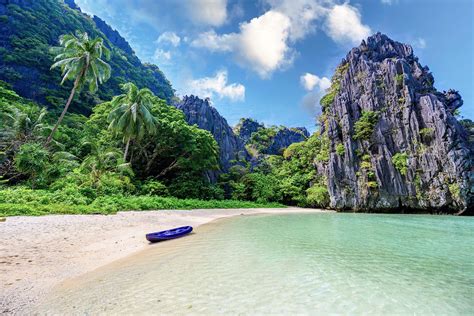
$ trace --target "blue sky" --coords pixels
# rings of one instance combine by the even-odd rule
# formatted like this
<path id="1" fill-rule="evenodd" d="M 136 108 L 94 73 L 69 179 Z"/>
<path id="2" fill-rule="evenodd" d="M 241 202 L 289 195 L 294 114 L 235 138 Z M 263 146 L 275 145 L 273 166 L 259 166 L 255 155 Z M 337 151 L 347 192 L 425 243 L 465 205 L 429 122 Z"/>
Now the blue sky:
<path id="1" fill-rule="evenodd" d="M 84 12 L 99 16 L 124 36 L 141 59 L 158 65 L 169 79 L 180 96 L 193 93 L 203 97 L 210 97 L 214 105 L 232 126 L 242 117 L 251 117 L 268 124 L 306 127 L 312 131 L 315 127 L 315 117 L 319 110 L 317 104 L 335 68 L 351 47 L 359 45 L 361 40 L 378 31 L 386 34 L 395 40 L 412 45 L 422 65 L 428 65 L 435 76 L 435 86 L 438 90 L 457 89 L 465 100 L 461 112 L 464 117 L 474 118 L 473 47 L 474 33 L 472 0 L 363 0 L 356 1 L 322 0 L 116 0 L 75 0 Z"/>

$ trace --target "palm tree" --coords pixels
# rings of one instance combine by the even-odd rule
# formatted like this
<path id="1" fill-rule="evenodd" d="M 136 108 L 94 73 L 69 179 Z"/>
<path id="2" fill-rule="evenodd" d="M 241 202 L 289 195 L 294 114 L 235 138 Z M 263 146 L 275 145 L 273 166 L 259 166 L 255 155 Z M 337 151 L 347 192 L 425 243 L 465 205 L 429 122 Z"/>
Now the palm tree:
<path id="1" fill-rule="evenodd" d="M 60 37 L 60 47 L 52 48 L 52 52 L 56 53 L 55 62 L 50 69 L 60 67 L 62 71 L 62 84 L 69 79 L 74 80 L 74 84 L 66 104 L 59 118 L 48 137 L 45 145 L 49 144 L 53 136 L 64 117 L 68 109 L 76 91 L 80 89 L 87 84 L 90 92 L 94 92 L 98 90 L 98 85 L 106 81 L 110 78 L 111 68 L 102 58 L 102 54 L 108 60 L 110 57 L 110 52 L 105 46 L 102 38 L 90 39 L 87 33 L 82 33 L 78 32 L 77 35 L 67 34 Z"/>
<path id="2" fill-rule="evenodd" d="M 90 154 L 81 162 L 81 169 L 87 172 L 94 184 L 98 183 L 103 175 L 108 172 L 118 172 L 122 174 L 126 174 L 132 176 L 133 172 L 130 167 L 130 164 L 124 163 L 121 157 L 121 151 L 116 148 L 107 148 L 99 146 L 94 142 L 84 142 L 83 146 L 90 146 Z"/>
<path id="3" fill-rule="evenodd" d="M 150 109 L 156 98 L 152 92 L 148 88 L 138 89 L 136 85 L 130 82 L 122 85 L 125 94 L 114 97 L 111 102 L 113 109 L 107 118 L 110 123 L 109 129 L 113 130 L 115 134 L 119 134 L 123 136 L 123 142 L 126 144 L 125 147 L 123 159 L 126 160 L 131 140 L 140 140 L 147 133 L 153 135 L 156 131 L 157 120 L 152 114 Z"/>

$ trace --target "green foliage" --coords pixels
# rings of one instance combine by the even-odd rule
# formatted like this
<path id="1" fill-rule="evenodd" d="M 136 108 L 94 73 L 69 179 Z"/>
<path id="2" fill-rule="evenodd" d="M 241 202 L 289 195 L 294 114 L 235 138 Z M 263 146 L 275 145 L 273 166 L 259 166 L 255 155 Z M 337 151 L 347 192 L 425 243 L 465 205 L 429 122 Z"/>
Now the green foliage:
<path id="1" fill-rule="evenodd" d="M 322 106 L 323 113 L 325 113 L 328 108 L 333 104 L 336 96 L 339 93 L 340 89 L 340 85 L 342 78 L 346 73 L 347 72 L 349 67 L 349 63 L 344 63 L 339 66 L 336 70 L 334 75 L 331 80 L 331 86 L 327 91 L 328 93 L 322 97 L 320 101 L 320 105 Z"/>
<path id="2" fill-rule="evenodd" d="M 320 103 L 321 107 L 322 105 L 323 111 L 324 111 L 332 105 L 335 99 L 335 97 L 338 92 L 338 90 L 336 89 L 330 89 L 330 92 L 329 92 L 321 98 Z"/>
<path id="3" fill-rule="evenodd" d="M 152 179 L 145 181 L 140 187 L 140 192 L 142 195 L 163 196 L 169 196 L 170 194 L 168 189 L 166 185 L 158 181 Z"/>
<path id="4" fill-rule="evenodd" d="M 145 196 L 107 195 L 91 199 L 81 194 L 74 190 L 67 189 L 59 191 L 51 192 L 47 190 L 33 190 L 22 187 L 0 189 L 0 216 L 40 215 L 57 214 L 113 214 L 118 211 L 135 210 L 149 210 L 172 209 L 186 210 L 190 209 L 231 208 L 254 208 L 277 207 L 285 207 L 277 203 L 258 203 L 246 201 L 224 200 L 211 200 L 207 201 L 192 199 L 179 199 L 171 197 Z"/>
<path id="5" fill-rule="evenodd" d="M 362 115 L 356 123 L 355 121 L 354 130 L 354 139 L 367 140 L 371 138 L 374 128 L 378 121 L 379 117 L 379 113 L 376 111 L 362 111 Z"/>
<path id="6" fill-rule="evenodd" d="M 37 178 L 41 173 L 46 166 L 49 155 L 48 151 L 40 144 L 34 143 L 27 143 L 22 145 L 19 150 L 16 154 L 14 159 L 15 165 L 18 171 L 30 177 L 32 181 L 32 187 L 34 187 Z"/>
<path id="7" fill-rule="evenodd" d="M 339 156 L 343 156 L 345 152 L 345 149 L 344 144 L 340 143 L 336 146 L 336 152 Z"/>
<path id="8" fill-rule="evenodd" d="M 322 185 L 314 185 L 306 190 L 307 196 L 306 200 L 309 205 L 313 207 L 327 207 L 329 204 L 329 194 L 326 186 Z"/>
<path id="9" fill-rule="evenodd" d="M 122 85 L 125 94 L 114 97 L 110 103 L 113 108 L 108 117 L 110 123 L 109 127 L 115 134 L 123 137 L 123 141 L 126 145 L 124 156 L 124 160 L 126 159 L 129 146 L 131 140 L 135 140 L 140 141 L 147 134 L 153 135 L 156 131 L 157 120 L 151 112 L 151 108 L 156 98 L 152 92 L 148 88 L 139 89 L 132 82 Z"/>
<path id="10" fill-rule="evenodd" d="M 454 199 L 458 200 L 460 197 L 460 187 L 458 183 L 454 182 L 448 185 L 448 187 L 450 192 Z"/>
<path id="11" fill-rule="evenodd" d="M 272 144 L 273 140 L 279 129 L 279 128 L 275 126 L 270 126 L 272 127 L 265 128 L 261 128 L 252 134 L 248 142 L 249 146 L 256 149 L 258 153 L 264 153 L 267 148 Z"/>
<path id="12" fill-rule="evenodd" d="M 7 5 L 2 21 L 8 19 L 7 23 L 0 22 L 2 26 L 2 33 L 8 34 L 2 46 L 0 53 L 0 79 L 10 82 L 17 88 L 21 88 L 20 95 L 31 98 L 50 106 L 53 110 L 56 106 L 64 104 L 68 96 L 72 83 L 66 84 L 64 88 L 59 85 L 59 71 L 50 71 L 49 67 L 53 62 L 53 57 L 49 51 L 49 47 L 58 45 L 57 39 L 64 33 L 72 34 L 77 31 L 88 33 L 92 38 L 99 37 L 104 38 L 104 45 L 111 50 L 110 64 L 114 76 L 99 88 L 96 98 L 92 96 L 86 91 L 81 92 L 73 102 L 72 108 L 79 113 L 89 114 L 92 107 L 103 100 L 108 100 L 120 92 L 119 84 L 129 81 L 133 82 L 139 87 L 148 87 L 155 95 L 170 102 L 174 94 L 171 85 L 157 66 L 149 64 L 143 64 L 129 47 L 119 47 L 112 44 L 98 28 L 90 17 L 76 10 L 71 9 L 61 1 L 30 1 L 26 6 Z"/>
<path id="13" fill-rule="evenodd" d="M 325 135 L 324 135 L 320 137 L 319 141 L 318 152 L 315 158 L 318 161 L 325 162 L 329 161 L 330 147 L 330 143 L 329 138 Z"/>
<path id="14" fill-rule="evenodd" d="M 276 155 L 266 157 L 259 167 L 251 172 L 247 169 L 242 167 L 235 168 L 225 177 L 226 182 L 232 189 L 232 198 L 259 201 L 275 201 L 291 205 L 296 205 L 304 207 L 315 206 L 321 207 L 329 205 L 325 195 L 324 190 L 326 187 L 326 180 L 316 174 L 316 169 L 313 163 L 319 159 L 328 159 L 329 155 L 329 141 L 326 137 L 322 137 L 318 134 L 314 134 L 305 141 L 298 143 L 294 143 L 285 149 L 282 156 Z M 311 187 L 315 187 L 309 191 L 306 191 Z"/>
<path id="15" fill-rule="evenodd" d="M 408 166 L 408 154 L 406 153 L 396 153 L 396 154 L 392 156 L 392 162 L 395 167 L 401 174 L 405 176 L 407 174 Z"/>
<path id="16" fill-rule="evenodd" d="M 403 84 L 404 80 L 404 74 L 402 73 L 403 74 L 397 74 L 395 77 L 396 83 L 399 87 L 400 86 Z"/>
<path id="17" fill-rule="evenodd" d="M 75 81 L 74 86 L 79 89 L 87 84 L 90 92 L 96 92 L 99 84 L 103 83 L 109 79 L 111 74 L 111 67 L 102 58 L 102 54 L 108 61 L 110 58 L 110 52 L 108 48 L 104 46 L 104 42 L 102 38 L 98 37 L 90 39 L 87 33 L 77 32 L 76 35 L 70 34 L 62 35 L 59 40 L 60 47 L 55 47 L 51 48 L 51 52 L 55 55 L 54 59 L 55 63 L 51 67 L 51 69 L 60 68 L 62 72 L 62 84 L 67 80 L 71 80 Z"/>

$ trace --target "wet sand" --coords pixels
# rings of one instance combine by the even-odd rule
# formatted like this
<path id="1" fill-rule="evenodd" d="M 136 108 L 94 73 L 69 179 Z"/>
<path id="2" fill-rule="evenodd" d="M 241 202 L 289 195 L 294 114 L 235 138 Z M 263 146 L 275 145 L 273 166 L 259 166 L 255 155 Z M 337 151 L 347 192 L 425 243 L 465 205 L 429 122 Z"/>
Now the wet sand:
<path id="1" fill-rule="evenodd" d="M 149 232 L 168 229 L 179 226 L 189 225 L 196 227 L 216 219 L 242 215 L 302 212 L 323 212 L 318 209 L 284 208 L 280 209 L 233 209 L 152 211 L 128 212 L 120 212 L 115 215 L 56 215 L 36 217 L 21 216 L 8 218 L 0 224 L 0 314 L 19 314 L 48 293 L 55 286 L 64 281 L 81 275 L 145 249 L 150 246 L 144 235 Z"/>

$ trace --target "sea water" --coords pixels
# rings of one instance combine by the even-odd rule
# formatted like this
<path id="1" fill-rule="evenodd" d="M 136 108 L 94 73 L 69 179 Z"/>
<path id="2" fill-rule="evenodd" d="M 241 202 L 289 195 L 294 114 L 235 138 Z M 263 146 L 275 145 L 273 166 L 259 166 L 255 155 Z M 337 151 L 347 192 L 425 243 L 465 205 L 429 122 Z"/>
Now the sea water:
<path id="1" fill-rule="evenodd" d="M 305 314 L 428 314 L 449 315 L 474 313 L 474 218 L 443 216 L 318 213 L 304 214 L 241 216 L 198 227 L 193 234 L 178 240 L 155 244 L 135 256 L 122 260 L 60 286 L 35 310 L 40 313 L 81 314 L 164 314 L 170 315 L 195 314 L 213 315 L 220 314 L 282 314 L 286 315 Z"/>

